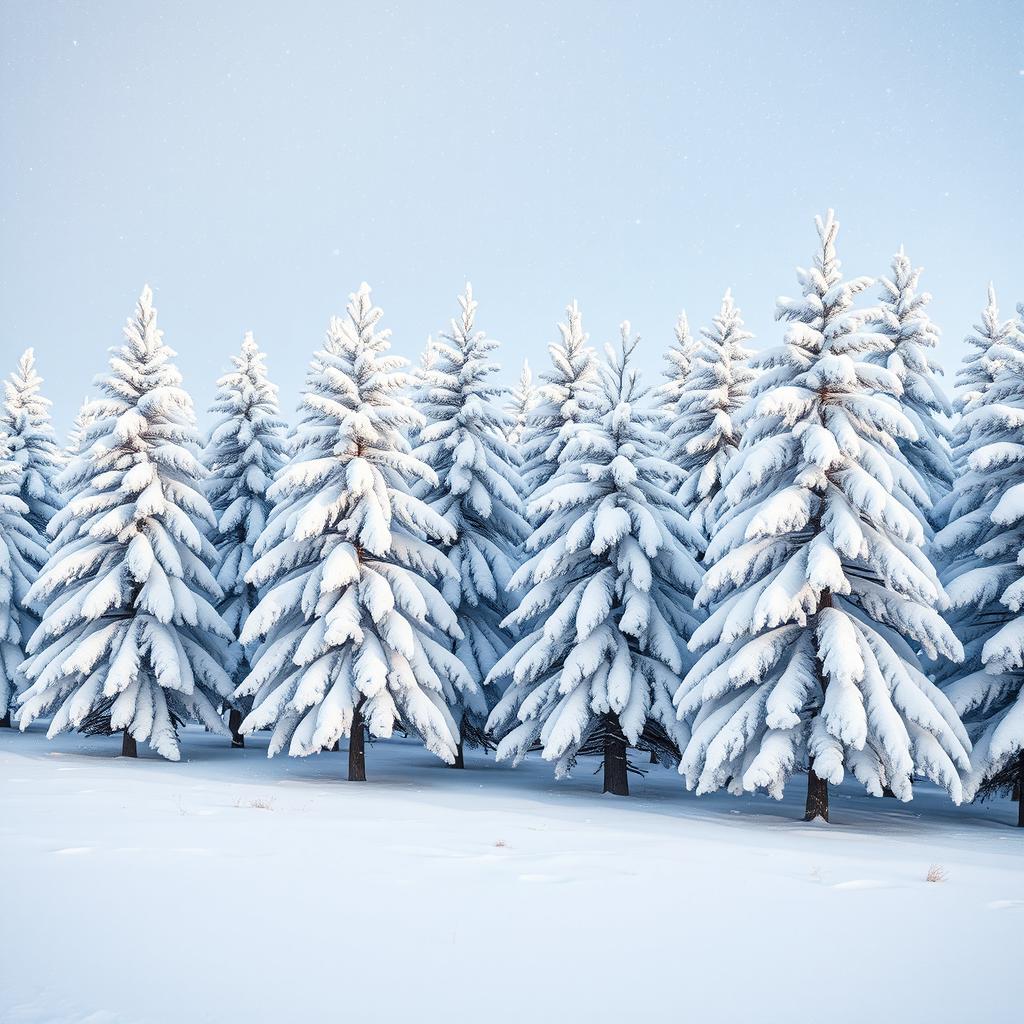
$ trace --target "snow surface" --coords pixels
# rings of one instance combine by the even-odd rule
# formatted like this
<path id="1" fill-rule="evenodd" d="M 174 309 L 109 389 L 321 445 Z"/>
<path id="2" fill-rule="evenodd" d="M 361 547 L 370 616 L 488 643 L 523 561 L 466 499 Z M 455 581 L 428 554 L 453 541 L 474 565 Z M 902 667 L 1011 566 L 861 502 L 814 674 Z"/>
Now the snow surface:
<path id="1" fill-rule="evenodd" d="M 245 751 L 230 750 L 224 739 L 188 728 L 177 765 L 147 754 L 135 762 L 115 758 L 120 738 L 46 737 L 40 723 L 24 734 L 0 729 L 0 868 L 6 884 L 0 920 L 0 1020 L 6 1024 L 170 1024 L 231 1021 L 563 1022 L 656 1019 L 689 1022 L 802 1020 L 1019 1021 L 1017 974 L 1024 917 L 1024 833 L 1009 826 L 1015 810 L 1008 801 L 958 808 L 930 784 L 917 786 L 912 804 L 866 797 L 855 783 L 833 793 L 833 825 L 802 824 L 802 779 L 794 778 L 782 804 L 760 795 L 692 797 L 675 773 L 655 767 L 627 799 L 604 797 L 588 763 L 559 783 L 539 756 L 511 769 L 470 750 L 465 772 L 451 770 L 416 742 L 380 741 L 367 749 L 368 784 L 345 783 L 345 753 L 266 760 L 266 733 L 248 737 Z M 945 881 L 925 881 L 932 864 L 945 869 Z"/>

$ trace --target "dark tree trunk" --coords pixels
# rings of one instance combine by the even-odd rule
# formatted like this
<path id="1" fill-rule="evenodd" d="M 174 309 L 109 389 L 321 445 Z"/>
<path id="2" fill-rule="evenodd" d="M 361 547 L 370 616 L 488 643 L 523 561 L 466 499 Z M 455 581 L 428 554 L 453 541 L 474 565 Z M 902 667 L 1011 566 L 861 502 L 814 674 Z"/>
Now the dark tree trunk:
<path id="1" fill-rule="evenodd" d="M 464 769 L 465 765 L 464 760 L 464 742 L 461 733 L 461 727 L 460 732 L 455 759 L 451 766 L 453 768 L 460 769 Z"/>
<path id="2" fill-rule="evenodd" d="M 829 808 L 828 783 L 813 772 L 813 762 L 808 771 L 808 784 L 804 821 L 812 821 L 819 817 L 825 821 L 829 822 Z"/>
<path id="3" fill-rule="evenodd" d="M 629 796 L 628 784 L 627 753 L 626 742 L 616 717 L 608 713 L 605 722 L 604 753 L 604 775 L 603 792 L 619 796 Z"/>
<path id="4" fill-rule="evenodd" d="M 244 737 L 239 731 L 243 716 L 241 711 L 232 707 L 229 711 L 229 727 L 231 734 L 231 748 L 245 748 Z"/>
<path id="5" fill-rule="evenodd" d="M 1017 827 L 1024 828 L 1024 757 L 1022 757 L 1018 771 L 1018 781 L 1016 787 L 1016 792 L 1018 811 Z"/>
<path id="6" fill-rule="evenodd" d="M 829 821 L 828 783 L 815 775 L 813 757 L 808 766 L 808 784 L 804 820 L 812 821 L 820 817 L 825 823 Z M 816 669 L 823 697 L 827 687 L 827 681 L 822 660 L 819 654 L 816 658 Z M 823 591 L 819 601 L 818 610 L 832 607 L 832 598 L 831 591 Z M 816 527 L 820 528 L 820 520 Z"/>
<path id="7" fill-rule="evenodd" d="M 11 715 L 8 710 L 0 719 L 0 728 L 11 728 Z"/>
<path id="8" fill-rule="evenodd" d="M 365 764 L 365 744 L 363 715 L 359 707 L 354 711 L 349 742 L 348 759 L 348 781 L 366 782 Z"/>
<path id="9" fill-rule="evenodd" d="M 122 742 L 121 757 L 137 758 L 137 744 L 135 739 L 126 729 L 122 734 Z"/>

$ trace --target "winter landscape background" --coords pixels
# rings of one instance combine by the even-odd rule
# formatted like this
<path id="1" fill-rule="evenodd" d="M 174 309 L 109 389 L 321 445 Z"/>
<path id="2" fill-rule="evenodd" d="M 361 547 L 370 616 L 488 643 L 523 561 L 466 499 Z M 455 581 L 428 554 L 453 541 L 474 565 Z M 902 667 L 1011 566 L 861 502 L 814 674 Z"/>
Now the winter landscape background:
<path id="1" fill-rule="evenodd" d="M 238 1020 L 710 1020 L 1013 1020 L 1024 881 L 1024 617 L 1024 262 L 1018 193 L 1024 17 L 1016 4 L 737 4 L 221 5 L 10 2 L 0 7 L 0 219 L 0 652 L 0 763 L 0 872 L 9 880 L 0 927 L 0 1022 L 119 1024 Z"/>

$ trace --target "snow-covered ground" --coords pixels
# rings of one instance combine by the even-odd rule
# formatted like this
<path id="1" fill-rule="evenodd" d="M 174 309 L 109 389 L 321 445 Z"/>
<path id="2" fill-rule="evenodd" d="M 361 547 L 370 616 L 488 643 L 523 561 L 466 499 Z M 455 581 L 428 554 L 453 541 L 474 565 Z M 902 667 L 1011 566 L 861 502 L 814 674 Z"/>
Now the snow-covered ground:
<path id="1" fill-rule="evenodd" d="M 538 758 L 512 770 L 471 754 L 464 773 L 447 768 L 412 742 L 378 743 L 368 750 L 369 784 L 346 784 L 344 754 L 267 761 L 260 735 L 243 751 L 230 751 L 221 739 L 189 730 L 180 763 L 118 760 L 119 740 L 65 736 L 50 744 L 36 726 L 24 735 L 0 729 L 0 869 L 6 889 L 0 916 L 0 1018 L 4 1023 L 177 1024 L 211 1021 L 482 1022 L 675 1021 L 1019 1021 L 1018 977 L 1024 922 L 1024 832 L 1009 827 L 1014 812 L 1007 802 L 958 809 L 928 788 L 910 805 L 858 796 L 853 789 L 833 793 L 833 826 L 802 824 L 800 779 L 785 800 L 686 795 L 677 776 L 661 769 L 633 782 L 634 798 L 603 797 L 588 765 L 560 784 Z M 925 881 L 933 864 L 946 879 Z"/>

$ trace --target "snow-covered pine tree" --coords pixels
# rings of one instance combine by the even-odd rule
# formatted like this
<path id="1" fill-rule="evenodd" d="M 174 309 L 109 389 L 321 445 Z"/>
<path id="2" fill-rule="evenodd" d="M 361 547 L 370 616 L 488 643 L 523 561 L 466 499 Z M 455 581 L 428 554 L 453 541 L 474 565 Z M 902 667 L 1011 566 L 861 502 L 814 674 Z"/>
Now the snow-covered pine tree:
<path id="1" fill-rule="evenodd" d="M 960 458 L 955 485 L 949 501 L 950 522 L 934 537 L 933 548 L 953 607 L 946 617 L 964 646 L 965 658 L 962 666 L 941 666 L 936 676 L 966 725 L 974 742 L 971 771 L 965 782 L 965 799 L 1007 792 L 1018 798 L 1018 824 L 1024 826 L 1024 799 L 1021 794 L 1024 771 L 1024 573 L 1020 560 L 1024 547 L 1024 446 L 1020 443 L 1024 414 L 1024 340 L 1019 323 L 1000 320 L 994 292 L 991 288 L 979 335 L 989 338 L 989 346 L 971 359 L 957 435 Z"/>
<path id="2" fill-rule="evenodd" d="M 517 385 L 511 390 L 505 409 L 509 419 L 509 425 L 506 434 L 508 442 L 517 452 L 523 443 L 528 421 L 532 411 L 538 400 L 537 390 L 533 381 L 533 376 L 528 360 L 524 359 Z M 521 457 L 516 460 L 521 463 Z"/>
<path id="3" fill-rule="evenodd" d="M 331 748 L 341 736 L 349 736 L 349 780 L 365 781 L 364 731 L 386 739 L 396 727 L 413 729 L 440 758 L 453 764 L 457 751 L 457 726 L 448 708 L 468 703 L 479 688 L 450 648 L 461 636 L 457 621 L 435 584 L 458 575 L 438 545 L 456 541 L 455 530 L 411 491 L 420 480 L 436 486 L 436 475 L 409 451 L 407 429 L 424 424 L 421 416 L 400 393 L 410 384 L 403 359 L 388 354 L 389 332 L 376 329 L 382 315 L 365 284 L 349 300 L 346 319 L 332 319 L 324 347 L 311 364 L 289 460 L 267 492 L 275 506 L 255 550 L 257 560 L 246 577 L 264 595 L 243 629 L 242 644 L 258 644 L 251 657 L 253 668 L 235 696 L 253 696 L 253 709 L 242 722 L 242 733 L 273 726 L 268 756 L 285 749 L 296 757 Z"/>
<path id="4" fill-rule="evenodd" d="M 164 758 L 179 760 L 178 724 L 192 719 L 217 732 L 225 732 L 217 707 L 231 693 L 232 634 L 212 604 L 223 596 L 210 570 L 216 553 L 202 532 L 215 521 L 201 489 L 203 477 L 192 405 L 157 324 L 151 291 L 145 288 L 125 329 L 125 344 L 111 357 L 109 372 L 96 381 L 103 397 L 91 404 L 80 453 L 62 475 L 61 484 L 73 497 L 53 519 L 50 559 L 29 593 L 29 600 L 46 609 L 42 622 L 31 638 L 23 671 L 31 684 L 21 696 L 18 719 L 22 729 L 53 708 L 48 737 L 73 728 L 89 733 L 123 732 L 122 755 L 136 756 L 136 741 L 145 740 Z"/>
<path id="5" fill-rule="evenodd" d="M 23 469 L 12 457 L 6 435 L 0 432 L 0 727 L 9 727 L 18 683 L 18 672 L 24 659 L 24 647 L 37 621 L 27 608 L 27 595 L 46 556 L 45 544 L 32 527 L 28 518 L 28 507 L 18 492 Z"/>
<path id="6" fill-rule="evenodd" d="M 890 339 L 888 349 L 873 356 L 875 361 L 890 368 L 902 386 L 901 408 L 914 427 L 917 439 L 897 438 L 900 451 L 928 496 L 928 503 L 921 509 L 934 528 L 944 525 L 934 519 L 936 506 L 951 489 L 954 475 L 949 424 L 952 414 L 952 408 L 939 379 L 943 369 L 931 360 L 929 353 L 939 342 L 939 330 L 930 320 L 926 308 L 931 300 L 930 293 L 918 291 L 922 268 L 914 268 L 902 247 L 893 258 L 891 276 L 878 279 L 882 301 L 872 330 Z"/>
<path id="7" fill-rule="evenodd" d="M 709 567 L 696 603 L 715 609 L 691 639 L 691 649 L 711 646 L 685 677 L 675 697 L 679 714 L 692 731 L 680 767 L 688 786 L 704 794 L 727 784 L 732 791 L 764 789 L 779 798 L 789 774 L 806 766 L 808 773 L 807 819 L 828 818 L 828 783 L 839 783 L 848 770 L 875 796 L 889 788 L 899 799 L 910 799 L 914 772 L 933 778 L 959 802 L 971 744 L 950 702 L 922 671 L 916 651 L 960 660 L 960 645 L 937 611 L 947 600 L 923 552 L 924 530 L 916 512 L 919 489 L 896 444 L 896 436 L 913 436 L 913 427 L 899 409 L 900 382 L 890 370 L 864 361 L 864 356 L 885 347 L 886 339 L 861 331 L 863 317 L 850 310 L 855 296 L 871 284 L 867 277 L 843 281 L 834 247 L 838 225 L 832 212 L 817 221 L 820 244 L 811 270 L 798 270 L 802 296 L 779 300 L 777 318 L 790 322 L 784 345 L 757 359 L 765 371 L 752 388 L 752 411 L 741 446 L 725 477 L 725 507 L 708 552 Z"/>
<path id="8" fill-rule="evenodd" d="M 494 701 L 486 699 L 482 685 L 493 667 L 512 645 L 512 636 L 500 623 L 517 604 L 509 582 L 518 565 L 518 554 L 530 531 L 520 497 L 523 484 L 516 468 L 517 454 L 504 438 L 514 422 L 496 403 L 506 392 L 495 378 L 501 367 L 490 358 L 498 344 L 475 326 L 477 305 L 470 284 L 459 298 L 460 314 L 434 344 L 434 358 L 420 388 L 420 409 L 426 420 L 414 455 L 433 470 L 439 483 L 422 488 L 421 497 L 453 528 L 455 541 L 442 545 L 460 578 L 444 580 L 442 596 L 456 616 L 463 638 L 454 642 L 452 648 L 482 689 L 467 692 L 466 701 L 450 708 L 460 730 L 455 767 L 463 767 L 463 741 L 475 746 L 484 745 L 486 720 Z"/>
<path id="9" fill-rule="evenodd" d="M 593 350 L 589 345 L 589 335 L 583 331 L 581 312 L 574 300 L 566 309 L 566 322 L 558 325 L 561 340 L 547 346 L 553 367 L 540 374 L 541 384 L 538 390 L 537 400 L 529 416 L 522 444 L 522 474 L 525 495 L 533 496 L 552 478 L 558 466 L 560 454 L 576 425 L 588 418 L 588 408 L 597 385 L 597 361 Z"/>
<path id="10" fill-rule="evenodd" d="M 43 380 L 37 372 L 33 348 L 29 348 L 23 354 L 16 369 L 5 383 L 5 399 L 0 415 L 0 433 L 6 433 L 11 456 L 19 468 L 18 492 L 28 507 L 28 522 L 38 536 L 45 537 L 50 520 L 62 503 L 54 478 L 61 468 L 63 461 L 51 423 L 49 411 L 52 403 L 41 394 Z"/>
<path id="11" fill-rule="evenodd" d="M 987 292 L 987 301 L 982 313 L 981 324 L 974 324 L 974 332 L 964 338 L 964 342 L 969 348 L 957 373 L 958 406 L 962 409 L 979 397 L 995 379 L 1001 366 L 1001 361 L 992 352 L 1003 352 L 1003 346 L 1015 347 L 1018 330 L 1015 319 L 1001 320 L 994 284 L 990 282 Z"/>
<path id="12" fill-rule="evenodd" d="M 254 547 L 267 522 L 271 505 L 266 492 L 285 459 L 285 423 L 280 419 L 276 386 L 268 379 L 264 356 L 250 332 L 246 332 L 238 355 L 232 357 L 233 369 L 218 379 L 216 396 L 209 412 L 215 417 L 202 458 L 208 473 L 205 490 L 217 523 L 210 536 L 217 551 L 215 575 L 224 596 L 217 609 L 236 637 L 242 633 L 246 620 L 260 598 L 257 589 L 244 578 L 254 562 Z M 244 747 L 244 739 L 238 730 L 251 705 L 243 699 L 229 708 L 229 725 L 233 747 Z M 250 666 L 243 650 L 234 675 L 236 686 L 248 675 Z"/>
<path id="13" fill-rule="evenodd" d="M 82 443 L 89 420 L 91 400 L 86 396 L 81 404 L 69 431 L 63 455 L 62 464 L 67 467 L 80 452 Z"/>
<path id="14" fill-rule="evenodd" d="M 530 588 L 506 622 L 526 634 L 492 670 L 492 679 L 511 677 L 512 683 L 490 716 L 489 728 L 501 738 L 496 757 L 517 763 L 539 741 L 545 758 L 556 762 L 556 775 L 566 775 L 581 753 L 604 754 L 604 792 L 628 795 L 628 747 L 638 747 L 664 755 L 677 750 L 681 734 L 670 696 L 688 663 L 686 641 L 696 624 L 691 601 L 702 576 L 696 560 L 701 542 L 674 493 L 680 474 L 662 458 L 656 416 L 641 409 L 645 396 L 632 360 L 636 344 L 624 323 L 620 352 L 609 347 L 589 422 L 573 423 L 563 436 L 565 443 L 556 475 L 532 503 L 531 516 L 540 524 L 527 543 L 531 556 L 512 579 L 515 589 Z"/>
<path id="15" fill-rule="evenodd" d="M 754 336 L 746 331 L 730 290 L 726 290 L 712 328 L 701 328 L 703 341 L 692 361 L 690 370 L 675 401 L 672 417 L 666 431 L 669 446 L 667 458 L 681 469 L 686 477 L 678 494 L 693 526 L 707 539 L 712 535 L 718 498 L 726 465 L 738 449 L 741 436 L 740 411 L 746 403 L 756 371 L 748 364 L 752 353 L 744 346 Z"/>
<path id="16" fill-rule="evenodd" d="M 664 358 L 667 365 L 662 372 L 665 382 L 654 389 L 654 396 L 663 415 L 666 427 L 673 422 L 676 411 L 676 404 L 682 393 L 701 344 L 691 334 L 687 315 L 684 309 L 678 316 L 674 331 L 674 342 L 665 354 Z"/>

